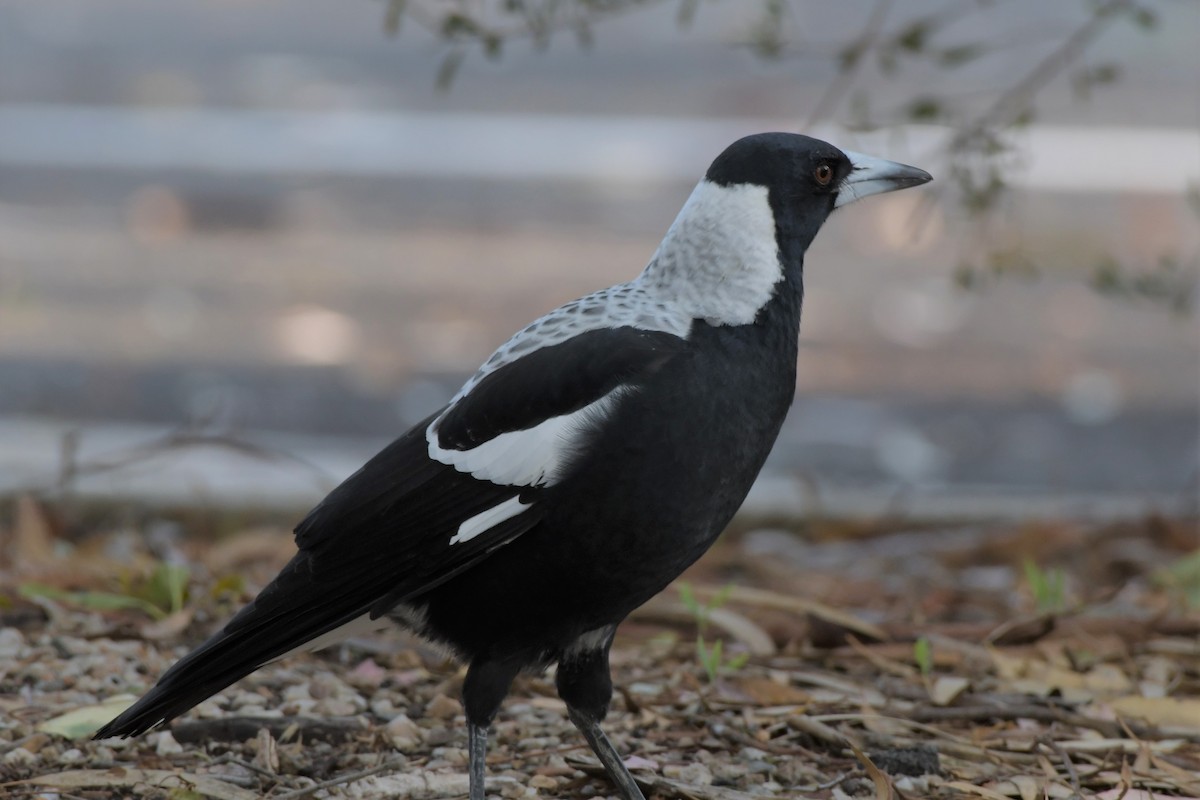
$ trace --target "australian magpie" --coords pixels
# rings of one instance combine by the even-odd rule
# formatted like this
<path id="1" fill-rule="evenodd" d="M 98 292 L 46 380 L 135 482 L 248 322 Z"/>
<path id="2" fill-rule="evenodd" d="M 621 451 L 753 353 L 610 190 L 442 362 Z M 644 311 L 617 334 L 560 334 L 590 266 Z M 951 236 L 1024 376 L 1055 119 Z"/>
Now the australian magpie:
<path id="1" fill-rule="evenodd" d="M 487 731 L 517 673 L 557 665 L 555 682 L 573 723 L 579 728 L 625 800 L 642 800 L 641 792 L 600 727 L 613 692 L 607 659 L 617 625 L 706 551 L 743 501 L 775 440 L 794 396 L 804 252 L 832 211 L 862 197 L 925 183 L 932 178 L 920 169 L 847 151 L 800 134 L 766 133 L 739 139 L 715 159 L 639 277 L 568 303 L 527 326 L 498 349 L 447 404 L 376 455 L 313 509 L 295 529 L 298 552 L 273 581 L 226 626 L 169 669 L 146 695 L 96 734 L 97 738 L 135 735 L 165 723 L 270 661 L 394 623 L 447 647 L 468 665 L 463 691 L 469 743 L 470 799 L 483 800 Z"/>

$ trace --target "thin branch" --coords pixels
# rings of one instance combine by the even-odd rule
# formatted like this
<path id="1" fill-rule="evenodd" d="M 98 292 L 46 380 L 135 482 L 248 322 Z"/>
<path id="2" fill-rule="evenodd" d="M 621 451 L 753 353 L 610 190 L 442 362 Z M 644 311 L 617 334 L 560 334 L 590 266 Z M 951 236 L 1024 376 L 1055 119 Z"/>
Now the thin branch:
<path id="1" fill-rule="evenodd" d="M 877 0 L 875 5 L 860 34 L 847 49 L 854 55 L 827 87 L 811 111 L 805 124 L 806 129 L 810 129 L 836 107 L 849 90 L 861 70 L 866 54 L 876 45 L 881 30 L 891 9 L 892 0 Z"/>
<path id="2" fill-rule="evenodd" d="M 1043 59 L 1019 81 L 1007 90 L 986 110 L 973 121 L 963 132 L 968 135 L 978 132 L 986 128 L 1010 125 L 1020 117 L 1031 97 L 1073 63 L 1103 32 L 1119 12 L 1131 6 L 1131 0 L 1112 0 L 1092 12 L 1091 18 L 1064 40 L 1062 44 Z"/>

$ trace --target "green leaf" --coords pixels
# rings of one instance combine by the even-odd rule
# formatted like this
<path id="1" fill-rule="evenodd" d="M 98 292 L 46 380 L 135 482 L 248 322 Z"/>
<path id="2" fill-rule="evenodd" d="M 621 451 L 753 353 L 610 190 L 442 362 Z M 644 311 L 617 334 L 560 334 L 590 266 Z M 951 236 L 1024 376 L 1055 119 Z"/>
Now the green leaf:
<path id="1" fill-rule="evenodd" d="M 863 42 L 859 41 L 855 41 L 844 47 L 838 54 L 838 68 L 839 72 L 845 72 L 853 68 L 861 59 L 865 51 L 865 46 Z"/>
<path id="2" fill-rule="evenodd" d="M 699 616 L 701 610 L 690 583 L 683 581 L 678 581 L 676 585 L 680 600 L 689 611 L 695 615 Z"/>
<path id="3" fill-rule="evenodd" d="M 708 678 L 710 682 L 715 682 L 719 676 L 719 669 L 722 661 L 723 645 L 723 640 L 718 639 L 713 644 L 709 653 L 709 658 L 705 666 Z"/>
<path id="4" fill-rule="evenodd" d="M 922 676 L 928 677 L 932 672 L 933 659 L 932 658 L 932 647 L 930 641 L 924 637 L 920 637 L 914 642 L 913 649 L 913 658 Z"/>
<path id="5" fill-rule="evenodd" d="M 698 0 L 682 0 L 678 9 L 676 16 L 676 23 L 679 28 L 686 30 L 694 23 L 698 6 Z"/>
<path id="6" fill-rule="evenodd" d="M 924 19 L 919 19 L 913 21 L 896 36 L 895 42 L 901 49 L 911 53 L 921 52 L 925 47 L 931 28 L 929 21 Z"/>
<path id="7" fill-rule="evenodd" d="M 932 121 L 941 118 L 944 110 L 940 100 L 931 96 L 922 96 L 913 99 L 908 105 L 907 112 L 909 118 L 915 121 Z"/>
<path id="8" fill-rule="evenodd" d="M 717 591 L 706 605 L 709 610 L 720 608 L 725 605 L 735 588 L 733 584 L 727 584 Z"/>
<path id="9" fill-rule="evenodd" d="M 407 5 L 407 0 L 388 0 L 387 6 L 385 11 L 384 26 L 385 32 L 390 36 L 395 36 L 399 33 Z"/>
<path id="10" fill-rule="evenodd" d="M 474 19 L 465 14 L 454 12 L 450 12 L 442 19 L 441 34 L 446 39 L 475 35 L 479 33 L 479 25 Z"/>
<path id="11" fill-rule="evenodd" d="M 115 611 L 132 609 L 141 611 L 157 620 L 163 618 L 167 615 L 157 606 L 141 598 L 107 592 L 89 591 L 68 591 L 37 583 L 29 583 L 21 586 L 18 591 L 25 599 L 44 598 L 95 611 Z"/>
<path id="12" fill-rule="evenodd" d="M 952 68 L 964 65 L 980 57 L 985 52 L 985 48 L 979 44 L 966 44 L 943 49 L 938 53 L 937 60 L 940 65 L 948 68 Z"/>
<path id="13" fill-rule="evenodd" d="M 1141 7 L 1136 7 L 1133 12 L 1134 20 L 1136 25 L 1143 30 L 1151 30 L 1157 27 L 1158 23 L 1158 18 L 1155 12 L 1149 8 Z"/>
<path id="14" fill-rule="evenodd" d="M 740 670 L 743 667 L 748 663 L 750 655 L 748 652 L 741 652 L 730 658 L 727 663 L 727 668 L 732 671 Z"/>
<path id="15" fill-rule="evenodd" d="M 440 91 L 447 91 L 451 86 L 466 56 L 465 50 L 460 49 L 450 51 L 443 59 L 438 70 L 435 81 L 436 88 Z"/>
<path id="16" fill-rule="evenodd" d="M 190 569 L 184 565 L 161 563 L 155 569 L 141 592 L 135 594 L 148 602 L 169 613 L 174 613 L 184 609 L 187 585 L 190 577 Z"/>
<path id="17" fill-rule="evenodd" d="M 1040 612 L 1048 612 L 1065 610 L 1065 572 L 1060 569 L 1043 570 L 1030 558 L 1026 558 L 1023 563 L 1026 580 L 1034 597 L 1036 609 Z"/>
<path id="18" fill-rule="evenodd" d="M 1155 583 L 1171 591 L 1177 592 L 1182 598 L 1186 606 L 1191 609 L 1200 609 L 1200 550 L 1196 550 L 1190 554 L 1179 559 L 1169 566 L 1161 570 L 1154 575 Z"/>

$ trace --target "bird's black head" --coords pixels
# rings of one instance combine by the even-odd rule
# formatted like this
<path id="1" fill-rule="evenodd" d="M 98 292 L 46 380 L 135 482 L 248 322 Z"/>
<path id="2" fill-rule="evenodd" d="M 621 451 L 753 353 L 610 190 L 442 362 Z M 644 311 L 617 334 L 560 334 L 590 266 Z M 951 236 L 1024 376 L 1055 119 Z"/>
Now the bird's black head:
<path id="1" fill-rule="evenodd" d="M 752 185 L 766 188 L 781 248 L 789 244 L 805 250 L 830 213 L 836 208 L 869 195 L 921 184 L 932 179 L 927 173 L 916 168 L 840 149 L 820 140 L 794 133 L 771 132 L 747 136 L 730 145 L 713 162 L 706 175 L 707 182 L 725 187 Z"/>
<path id="2" fill-rule="evenodd" d="M 640 279 L 711 325 L 744 325 L 755 321 L 783 284 L 799 290 L 804 252 L 830 213 L 836 208 L 861 197 L 927 182 L 931 177 L 921 170 L 840 149 L 810 137 L 787 133 L 763 133 L 744 138 L 731 145 L 715 160 L 682 209 Z M 799 298 L 798 290 L 786 296 Z"/>

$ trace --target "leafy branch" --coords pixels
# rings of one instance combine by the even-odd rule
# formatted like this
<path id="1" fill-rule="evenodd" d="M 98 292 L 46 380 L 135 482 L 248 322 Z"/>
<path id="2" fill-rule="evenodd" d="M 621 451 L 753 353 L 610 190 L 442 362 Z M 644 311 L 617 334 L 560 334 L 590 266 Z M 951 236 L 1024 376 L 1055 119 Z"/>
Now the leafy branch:
<path id="1" fill-rule="evenodd" d="M 1037 115 L 1036 102 L 1044 89 L 1065 80 L 1077 96 L 1088 100 L 1095 90 L 1120 80 L 1121 65 L 1107 62 L 1083 63 L 1091 50 L 1115 24 L 1131 24 L 1143 31 L 1155 30 L 1159 23 L 1152 0 L 1081 0 L 1086 16 L 1072 29 L 1062 32 L 1011 29 L 994 31 L 986 38 L 953 38 L 952 29 L 972 16 L 990 13 L 1002 0 L 951 0 L 932 12 L 892 22 L 902 5 L 890 0 L 875 0 L 856 34 L 832 56 L 838 68 L 805 119 L 807 128 L 839 115 L 854 129 L 870 130 L 908 123 L 940 124 L 951 130 L 946 149 L 948 172 L 927 196 L 927 203 L 950 189 L 973 225 L 955 276 L 962 287 L 973 287 L 1010 273 L 1037 275 L 1039 257 L 997 242 L 998 220 L 1011 193 L 1010 178 L 1016 155 L 1010 132 L 1026 127 Z M 679 28 L 689 28 L 703 5 L 699 0 L 386 0 L 385 28 L 394 35 L 409 21 L 440 39 L 448 46 L 438 71 L 437 86 L 449 88 L 470 52 L 477 50 L 490 59 L 499 59 L 509 41 L 527 40 L 544 49 L 559 34 L 571 34 L 583 48 L 593 44 L 593 27 L 605 20 L 674 4 Z M 869 94 L 859 87 L 870 65 L 887 80 L 920 62 L 939 70 L 956 70 L 1012 47 L 1052 42 L 1047 52 L 980 108 L 977 94 L 957 97 L 945 92 L 921 92 L 878 114 L 872 112 Z M 1164 256 L 1157 269 L 1133 268 L 1109 258 L 1096 266 L 1089 285 L 1104 294 L 1148 300 L 1180 313 L 1190 312 L 1200 272 L 1200 253 L 1194 257 Z M 778 61 L 812 53 L 797 24 L 794 1 L 761 0 L 756 4 L 738 0 L 738 7 L 751 13 L 753 22 L 741 33 L 744 45 L 763 60 Z"/>

